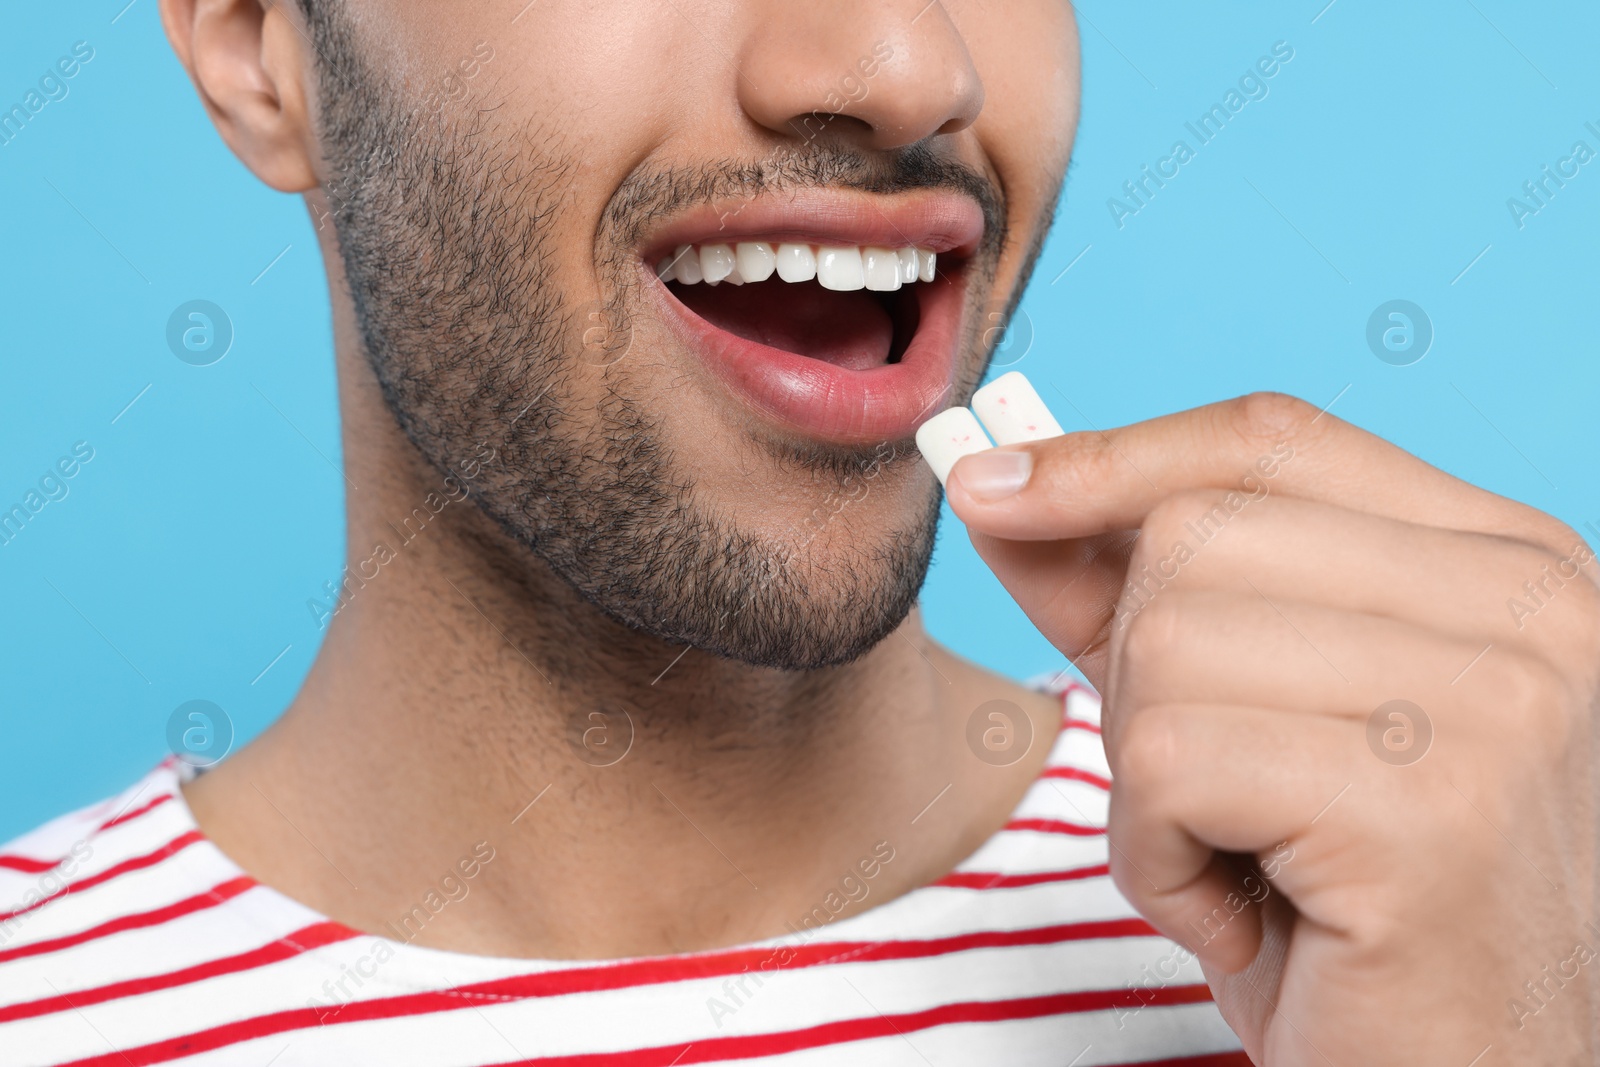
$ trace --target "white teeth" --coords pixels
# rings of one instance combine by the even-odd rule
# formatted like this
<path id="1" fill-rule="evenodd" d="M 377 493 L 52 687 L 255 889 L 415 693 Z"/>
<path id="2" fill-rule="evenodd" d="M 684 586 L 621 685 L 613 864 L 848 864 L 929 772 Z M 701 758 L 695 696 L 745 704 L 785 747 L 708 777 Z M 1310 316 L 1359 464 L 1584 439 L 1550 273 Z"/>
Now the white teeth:
<path id="1" fill-rule="evenodd" d="M 792 283 L 809 281 L 817 276 L 817 256 L 809 244 L 781 243 L 776 250 L 776 272 L 783 281 Z"/>
<path id="2" fill-rule="evenodd" d="M 920 254 L 916 248 L 903 248 L 898 250 L 897 254 L 900 270 L 900 276 L 902 283 L 912 283 L 918 281 L 920 265 Z"/>
<path id="3" fill-rule="evenodd" d="M 746 281 L 754 283 L 764 281 L 773 274 L 777 263 L 777 258 L 771 245 L 766 242 L 739 242 L 736 247 L 736 272 Z"/>
<path id="4" fill-rule="evenodd" d="M 692 284 L 700 282 L 703 278 L 700 258 L 691 245 L 681 245 L 676 249 L 674 254 L 676 261 L 675 278 L 679 283 Z"/>
<path id="5" fill-rule="evenodd" d="M 732 248 L 725 244 L 709 244 L 701 247 L 699 256 L 701 269 L 706 282 L 713 285 L 729 277 L 735 270 L 735 257 Z"/>
<path id="6" fill-rule="evenodd" d="M 828 290 L 894 291 L 909 283 L 934 281 L 936 253 L 912 247 L 894 249 L 877 246 L 822 246 L 793 242 L 744 241 L 680 246 L 657 263 L 654 271 L 661 280 L 686 284 L 727 282 L 732 285 L 764 282 L 775 273 L 783 282 L 798 283 L 815 280 Z"/>
<path id="7" fill-rule="evenodd" d="M 876 247 L 869 247 L 862 250 L 863 271 L 866 289 L 874 291 L 897 291 L 902 285 L 899 257 L 897 251 Z"/>
<path id="8" fill-rule="evenodd" d="M 860 290 L 864 285 L 864 272 L 862 252 L 859 246 L 833 247 L 822 246 L 817 251 L 817 282 L 829 290 L 844 291 Z"/>

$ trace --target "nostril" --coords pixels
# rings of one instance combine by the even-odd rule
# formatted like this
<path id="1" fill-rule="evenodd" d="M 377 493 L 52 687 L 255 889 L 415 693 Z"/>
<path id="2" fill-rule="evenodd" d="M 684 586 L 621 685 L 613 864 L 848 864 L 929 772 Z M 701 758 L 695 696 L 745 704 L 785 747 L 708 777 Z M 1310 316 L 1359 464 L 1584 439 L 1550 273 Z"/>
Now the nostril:
<path id="1" fill-rule="evenodd" d="M 789 120 L 789 126 L 796 136 L 807 142 L 822 140 L 862 140 L 871 138 L 876 132 L 871 124 L 859 118 L 841 112 L 814 111 L 796 115 Z"/>
<path id="2" fill-rule="evenodd" d="M 983 95 L 980 87 L 977 95 L 975 105 L 968 114 L 953 116 L 935 131 L 935 135 L 949 135 L 958 133 L 972 125 L 981 109 L 983 102 Z"/>

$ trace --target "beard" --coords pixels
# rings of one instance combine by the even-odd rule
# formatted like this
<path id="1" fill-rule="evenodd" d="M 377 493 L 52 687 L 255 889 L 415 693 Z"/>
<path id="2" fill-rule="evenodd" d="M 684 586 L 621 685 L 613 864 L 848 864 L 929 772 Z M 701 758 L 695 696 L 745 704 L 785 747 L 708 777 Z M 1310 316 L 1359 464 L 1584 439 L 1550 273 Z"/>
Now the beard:
<path id="1" fill-rule="evenodd" d="M 695 460 L 672 447 L 651 387 L 670 397 L 668 374 L 635 382 L 632 369 L 649 364 L 630 318 L 639 284 L 634 241 L 647 225 L 694 203 L 808 186 L 888 191 L 951 187 L 976 198 L 986 215 L 984 246 L 970 263 L 992 270 L 1005 229 L 997 195 L 988 181 L 917 146 L 880 158 L 814 143 L 777 159 L 636 170 L 607 203 L 595 248 L 598 283 L 562 276 L 551 253 L 581 158 L 537 126 L 491 129 L 480 111 L 460 126 L 407 103 L 364 58 L 338 5 L 308 4 L 319 69 L 319 131 L 331 176 L 326 189 L 364 350 L 396 422 L 425 459 L 441 472 L 459 469 L 492 448 L 496 457 L 474 482 L 474 501 L 501 529 L 596 609 L 635 631 L 753 665 L 786 670 L 812 670 L 856 660 L 894 630 L 913 607 L 932 558 L 939 494 L 931 479 L 925 496 L 898 487 L 899 507 L 859 509 L 825 537 L 815 520 L 779 529 L 736 522 L 697 484 Z M 735 442 L 816 497 L 825 527 L 860 503 L 877 477 L 900 483 L 920 457 L 903 441 L 856 449 L 752 434 Z M 972 368 L 956 395 L 969 395 L 982 368 Z"/>

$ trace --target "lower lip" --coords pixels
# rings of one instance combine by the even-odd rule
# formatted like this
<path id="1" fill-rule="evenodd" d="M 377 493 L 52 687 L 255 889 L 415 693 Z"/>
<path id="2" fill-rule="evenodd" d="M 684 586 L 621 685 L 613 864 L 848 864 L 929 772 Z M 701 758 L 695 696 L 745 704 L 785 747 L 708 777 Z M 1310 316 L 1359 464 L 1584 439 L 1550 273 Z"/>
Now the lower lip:
<path id="1" fill-rule="evenodd" d="M 655 274 L 644 268 L 655 299 L 667 305 L 663 319 L 679 334 L 732 393 L 763 417 L 805 437 L 845 444 L 864 444 L 907 439 L 921 423 L 946 406 L 955 371 L 957 338 L 965 289 L 963 273 L 941 274 L 931 283 L 913 283 L 919 303 L 919 327 L 898 362 L 866 370 L 852 370 L 744 339 L 714 326 L 677 300 Z"/>

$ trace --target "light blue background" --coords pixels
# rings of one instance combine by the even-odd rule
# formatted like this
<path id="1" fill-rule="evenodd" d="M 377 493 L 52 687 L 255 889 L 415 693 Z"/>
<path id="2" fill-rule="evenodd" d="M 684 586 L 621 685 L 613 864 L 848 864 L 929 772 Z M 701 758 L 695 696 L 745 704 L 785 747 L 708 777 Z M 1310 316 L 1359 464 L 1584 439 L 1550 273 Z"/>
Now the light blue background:
<path id="1" fill-rule="evenodd" d="M 1510 0 L 1264 2 L 1223 6 L 1096 1 L 1081 8 L 1085 113 L 1062 211 L 1026 303 L 1010 354 L 1053 400 L 1069 429 L 1113 426 L 1263 387 L 1298 393 L 1461 476 L 1577 524 L 1598 520 L 1595 426 L 1600 161 L 1591 163 L 1519 230 L 1506 202 L 1581 139 L 1600 151 L 1600 70 L 1593 57 L 1600 16 L 1594 4 L 1519 5 Z M 0 107 L 9 108 L 78 40 L 96 55 L 0 154 L 0 353 L 0 507 L 10 507 L 78 440 L 90 441 L 96 456 L 0 555 L 0 839 L 127 784 L 165 754 L 164 723 L 180 702 L 203 697 L 226 707 L 247 739 L 288 704 L 317 650 L 318 632 L 305 605 L 340 570 L 342 497 L 328 310 L 312 227 L 299 201 L 264 189 L 223 148 L 161 37 L 155 0 L 13 5 L 0 38 Z M 973 556 L 958 525 L 947 523 L 924 602 L 933 633 L 966 655 L 1020 677 L 1061 663 Z M 1106 201 L 1187 133 L 1183 124 L 1208 109 L 1278 40 L 1293 46 L 1295 58 L 1121 230 Z M 209 368 L 180 363 L 164 345 L 168 314 L 194 297 L 225 306 L 238 332 L 230 354 Z M 1437 330 L 1430 353 L 1412 367 L 1380 363 L 1364 341 L 1368 314 L 1393 297 L 1421 304 Z"/>

